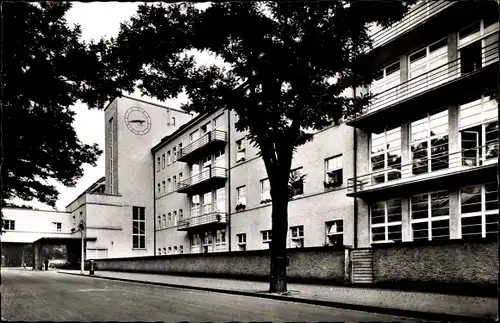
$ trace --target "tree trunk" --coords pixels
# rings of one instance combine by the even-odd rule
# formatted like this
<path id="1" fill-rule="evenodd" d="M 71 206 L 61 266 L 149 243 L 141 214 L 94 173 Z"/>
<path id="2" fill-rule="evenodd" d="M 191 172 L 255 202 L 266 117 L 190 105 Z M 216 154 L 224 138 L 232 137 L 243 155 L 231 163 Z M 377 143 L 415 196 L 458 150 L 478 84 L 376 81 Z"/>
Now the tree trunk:
<path id="1" fill-rule="evenodd" d="M 283 293 L 287 291 L 286 272 L 287 261 L 286 248 L 288 221 L 287 206 L 288 208 L 288 193 L 287 184 L 285 189 L 277 190 L 276 194 L 272 194 L 272 239 L 270 247 L 271 259 L 271 269 L 270 292 L 279 293 Z M 284 185 L 280 185 L 281 188 Z"/>

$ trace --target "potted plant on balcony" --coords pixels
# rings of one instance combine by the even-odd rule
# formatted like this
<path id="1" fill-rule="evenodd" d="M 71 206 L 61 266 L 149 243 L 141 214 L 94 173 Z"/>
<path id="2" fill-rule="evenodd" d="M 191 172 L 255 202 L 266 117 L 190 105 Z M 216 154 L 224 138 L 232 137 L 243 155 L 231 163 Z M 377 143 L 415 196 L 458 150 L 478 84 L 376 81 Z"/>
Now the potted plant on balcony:
<path id="1" fill-rule="evenodd" d="M 238 211 L 245 210 L 246 206 L 245 204 L 240 203 L 236 205 L 235 210 Z"/>
<path id="2" fill-rule="evenodd" d="M 266 204 L 271 202 L 272 201 L 269 197 L 268 199 L 263 200 L 259 203 L 262 204 Z"/>

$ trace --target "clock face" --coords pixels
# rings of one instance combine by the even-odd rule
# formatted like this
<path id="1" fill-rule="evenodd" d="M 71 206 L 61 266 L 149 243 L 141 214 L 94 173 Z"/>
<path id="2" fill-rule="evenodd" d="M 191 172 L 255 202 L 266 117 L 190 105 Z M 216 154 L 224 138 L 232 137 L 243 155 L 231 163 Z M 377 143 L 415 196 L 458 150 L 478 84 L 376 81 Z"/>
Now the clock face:
<path id="1" fill-rule="evenodd" d="M 138 135 L 142 135 L 146 134 L 150 131 L 151 127 L 151 119 L 145 110 L 139 107 L 131 107 L 126 111 L 125 116 L 125 122 L 129 130 L 134 133 Z"/>

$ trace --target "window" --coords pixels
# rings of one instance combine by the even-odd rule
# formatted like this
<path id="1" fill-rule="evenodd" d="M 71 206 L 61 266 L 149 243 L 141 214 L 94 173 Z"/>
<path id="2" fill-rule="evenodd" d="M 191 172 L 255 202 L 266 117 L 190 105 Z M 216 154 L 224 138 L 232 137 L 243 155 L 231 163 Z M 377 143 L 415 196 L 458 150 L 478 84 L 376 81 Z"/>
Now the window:
<path id="1" fill-rule="evenodd" d="M 343 244 L 343 220 L 336 220 L 334 221 L 326 222 L 326 244 L 330 246 L 342 246 Z"/>
<path id="2" fill-rule="evenodd" d="M 157 183 L 157 186 L 158 194 L 161 194 L 161 184 L 159 183 Z"/>
<path id="3" fill-rule="evenodd" d="M 157 217 L 158 225 L 158 229 L 161 229 L 162 226 L 161 217 L 159 214 Z"/>
<path id="4" fill-rule="evenodd" d="M 146 247 L 145 241 L 146 235 L 145 224 L 146 226 L 145 213 L 145 207 L 141 207 L 133 206 L 133 233 L 132 231 L 133 238 L 133 249 L 145 249 Z"/>
<path id="5" fill-rule="evenodd" d="M 161 166 L 163 170 L 165 167 L 166 159 L 165 154 L 162 154 L 162 159 Z"/>
<path id="6" fill-rule="evenodd" d="M 237 239 L 238 243 L 239 251 L 245 251 L 246 249 L 246 233 L 240 233 L 242 234 L 237 234 Z"/>
<path id="7" fill-rule="evenodd" d="M 270 230 L 264 230 L 266 231 L 261 231 L 262 241 L 263 242 L 265 243 L 269 243 L 272 239 L 272 231 Z"/>
<path id="8" fill-rule="evenodd" d="M 479 166 L 485 163 L 494 162 L 498 156 L 498 131 L 497 108 L 497 104 L 494 98 L 486 94 L 484 94 L 472 101 L 460 105 L 459 109 L 460 117 L 460 137 L 462 166 Z"/>
<path id="9" fill-rule="evenodd" d="M 408 93 L 415 94 L 426 90 L 430 87 L 435 87 L 444 82 L 447 81 L 447 72 L 448 55 L 447 40 L 446 38 L 419 50 L 409 56 L 409 80 L 415 79 L 415 81 L 408 83 Z"/>
<path id="10" fill-rule="evenodd" d="M 171 163 L 171 151 L 169 151 L 171 150 L 167 151 L 167 165 L 170 165 Z"/>
<path id="11" fill-rule="evenodd" d="M 179 220 L 183 220 L 183 209 L 180 209 L 179 212 Z"/>
<path id="12" fill-rule="evenodd" d="M 223 130 L 224 126 L 224 116 L 223 114 L 219 116 L 215 118 L 214 118 L 213 122 L 214 126 L 214 130 Z"/>
<path id="13" fill-rule="evenodd" d="M 400 84 L 400 62 L 398 61 L 393 63 L 379 71 L 375 74 L 374 80 L 371 86 L 371 91 L 373 95 L 375 95 L 391 88 Z"/>
<path id="14" fill-rule="evenodd" d="M 166 214 L 164 214 L 162 215 L 163 221 L 163 223 L 166 228 L 167 225 L 167 221 Z"/>
<path id="15" fill-rule="evenodd" d="M 172 188 L 174 192 L 177 188 L 177 177 L 175 176 L 173 176 L 173 188 Z"/>
<path id="16" fill-rule="evenodd" d="M 289 186 L 289 197 L 299 196 L 304 194 L 304 179 L 305 175 L 302 174 L 302 167 L 290 171 Z"/>
<path id="17" fill-rule="evenodd" d="M 191 198 L 191 217 L 194 217 L 199 215 L 200 213 L 200 196 L 198 195 L 193 195 Z"/>
<path id="18" fill-rule="evenodd" d="M 246 206 L 246 186 L 241 186 L 236 189 L 237 195 L 237 208 L 238 206 L 239 205 Z"/>
<path id="19" fill-rule="evenodd" d="M 157 171 L 160 171 L 161 163 L 160 157 L 157 157 Z"/>
<path id="20" fill-rule="evenodd" d="M 162 191 L 164 195 L 167 191 L 166 182 L 167 181 L 162 181 Z"/>
<path id="21" fill-rule="evenodd" d="M 76 217 L 77 216 L 73 215 L 73 227 L 76 228 Z"/>
<path id="22" fill-rule="evenodd" d="M 195 131 L 193 131 L 189 136 L 189 141 L 192 142 L 197 141 L 195 140 L 199 139 L 199 131 L 197 130 Z"/>
<path id="23" fill-rule="evenodd" d="M 226 234 L 225 230 L 218 230 L 216 231 L 215 242 L 215 252 L 221 252 L 226 250 Z"/>
<path id="24" fill-rule="evenodd" d="M 225 213 L 226 211 L 225 193 L 225 188 L 220 188 L 215 191 L 215 211 L 217 212 L 221 212 Z"/>
<path id="25" fill-rule="evenodd" d="M 161 248 L 158 248 L 158 255 L 161 255 Z"/>
<path id="26" fill-rule="evenodd" d="M 210 131 L 210 122 L 206 123 L 205 125 L 201 126 L 200 130 L 201 132 L 201 136 L 202 136 Z"/>
<path id="27" fill-rule="evenodd" d="M 342 155 L 338 155 L 327 159 L 325 159 L 325 180 L 324 184 L 325 188 L 341 186 L 343 182 L 343 172 Z"/>
<path id="28" fill-rule="evenodd" d="M 167 183 L 168 183 L 167 188 L 168 192 L 172 192 L 172 189 L 171 180 L 169 177 Z"/>
<path id="29" fill-rule="evenodd" d="M 182 244 L 179 248 L 180 250 L 180 254 L 183 254 L 184 252 L 184 251 Z"/>
<path id="30" fill-rule="evenodd" d="M 498 18 L 492 15 L 491 18 L 488 18 L 477 21 L 470 25 L 464 28 L 458 32 L 458 48 L 460 49 L 472 43 L 474 43 L 483 40 L 483 42 L 486 38 L 497 35 L 499 25 Z"/>
<path id="31" fill-rule="evenodd" d="M 169 246 L 168 249 L 168 253 L 169 255 L 172 254 L 172 247 Z"/>
<path id="32" fill-rule="evenodd" d="M 243 139 L 241 139 L 236 141 L 236 152 L 237 150 L 236 162 L 240 162 L 245 160 L 246 154 L 246 150 L 247 149 L 243 148 Z"/>
<path id="33" fill-rule="evenodd" d="M 412 170 L 413 175 L 417 175 L 439 170 L 446 169 L 449 167 L 448 117 L 448 109 L 440 112 L 428 115 L 424 118 L 411 123 L 411 138 Z"/>
<path id="34" fill-rule="evenodd" d="M 204 232 L 200 234 L 201 238 L 203 251 L 203 253 L 213 252 L 213 237 L 211 233 L 207 232 Z"/>
<path id="35" fill-rule="evenodd" d="M 163 254 L 166 255 L 167 254 L 167 250 L 164 246 L 163 250 Z"/>
<path id="36" fill-rule="evenodd" d="M 173 226 L 177 226 L 177 220 L 178 222 L 177 215 L 177 211 L 173 211 Z"/>
<path id="37" fill-rule="evenodd" d="M 212 192 L 208 192 L 208 193 L 203 194 L 203 201 L 202 214 L 208 214 L 212 212 Z"/>
<path id="38" fill-rule="evenodd" d="M 113 186 L 113 176 L 114 170 L 113 159 L 114 136 L 113 125 L 113 118 L 110 118 L 108 124 L 108 130 L 110 146 L 109 153 L 109 183 L 110 187 L 109 189 L 109 193 L 112 194 L 114 193 Z"/>
<path id="39" fill-rule="evenodd" d="M 460 203 L 461 235 L 462 239 L 467 239 L 477 237 L 496 237 L 498 230 L 498 199 L 496 182 L 486 183 L 487 184 L 464 187 L 460 189 Z"/>
<path id="40" fill-rule="evenodd" d="M 301 224 L 301 226 L 298 226 L 290 227 L 291 239 L 291 247 L 294 248 L 300 248 L 304 247 L 304 228 Z"/>
<path id="41" fill-rule="evenodd" d="M 449 193 L 445 191 L 441 191 L 439 192 L 429 193 L 416 195 L 411 197 L 411 224 L 413 240 L 448 240 L 450 235 L 449 214 Z"/>
<path id="42" fill-rule="evenodd" d="M 260 181 L 261 183 L 261 204 L 271 202 L 270 185 L 269 179 L 265 179 Z"/>
<path id="43" fill-rule="evenodd" d="M 178 254 L 178 247 L 176 246 L 174 246 L 174 254 Z"/>
<path id="44" fill-rule="evenodd" d="M 383 183 L 401 178 L 401 128 L 399 127 L 389 130 L 385 130 L 379 134 L 371 133 L 371 158 L 372 180 L 373 184 L 378 184 Z"/>
<path id="45" fill-rule="evenodd" d="M 215 167 L 224 168 L 226 168 L 226 166 L 225 151 L 223 150 L 219 150 L 221 151 L 216 152 L 214 156 L 215 158 Z"/>
<path id="46" fill-rule="evenodd" d="M 176 147 L 173 147 L 173 151 L 172 149 L 173 155 L 173 162 L 175 163 L 177 159 L 177 152 Z"/>
<path id="47" fill-rule="evenodd" d="M 171 212 L 168 212 L 168 222 L 167 226 L 169 227 L 172 226 L 172 217 Z"/>
<path id="48" fill-rule="evenodd" d="M 191 253 L 196 253 L 200 252 L 200 249 L 201 239 L 199 235 L 200 234 L 193 234 L 190 239 L 191 241 Z"/>
<path id="49" fill-rule="evenodd" d="M 392 199 L 387 201 L 380 201 L 372 204 L 370 208 L 371 214 L 371 239 L 372 243 L 394 242 L 402 240 L 402 203 L 401 199 Z"/>
<path id="50" fill-rule="evenodd" d="M 56 232 L 61 232 L 62 228 L 62 223 L 60 222 L 53 222 L 54 228 Z"/>
<path id="51" fill-rule="evenodd" d="M 179 173 L 179 178 L 178 176 L 179 180 L 179 183 L 183 182 L 182 181 L 183 173 L 181 173 L 183 172 Z"/>
<path id="52" fill-rule="evenodd" d="M 172 121 L 172 125 L 174 125 L 175 127 L 176 123 L 176 118 L 175 117 L 171 117 Z"/>
<path id="53" fill-rule="evenodd" d="M 8 230 L 12 231 L 15 230 L 15 220 L 3 220 L 3 228 L 4 230 Z"/>

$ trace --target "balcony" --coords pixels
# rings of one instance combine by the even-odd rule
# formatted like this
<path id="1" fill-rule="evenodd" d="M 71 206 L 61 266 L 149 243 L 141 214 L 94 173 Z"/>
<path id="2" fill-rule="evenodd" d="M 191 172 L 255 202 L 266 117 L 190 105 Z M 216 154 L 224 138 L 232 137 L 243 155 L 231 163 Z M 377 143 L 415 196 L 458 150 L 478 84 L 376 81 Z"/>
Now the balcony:
<path id="1" fill-rule="evenodd" d="M 384 45 L 424 23 L 432 17 L 445 10 L 456 3 L 456 1 L 446 1 L 440 0 L 438 1 L 424 1 L 415 5 L 415 7 L 411 9 L 405 17 L 388 28 L 384 28 L 377 26 L 377 30 L 372 33 L 373 48 L 380 47 Z"/>
<path id="2" fill-rule="evenodd" d="M 205 134 L 200 138 L 191 143 L 185 147 L 181 148 L 178 153 L 178 160 L 184 162 L 190 162 L 195 161 L 200 159 L 206 155 L 210 154 L 218 150 L 223 149 L 227 141 L 227 135 L 225 131 L 218 130 L 214 130 Z"/>
<path id="3" fill-rule="evenodd" d="M 227 226 L 228 220 L 228 216 L 226 213 L 218 212 L 213 212 L 211 213 L 205 214 L 197 216 L 182 220 L 178 221 L 178 231 L 189 231 L 213 229 L 214 230 L 221 229 Z"/>
<path id="4" fill-rule="evenodd" d="M 480 64 L 472 68 L 468 65 L 461 63 L 460 58 L 437 67 L 410 80 L 375 95 L 372 100 L 371 104 L 350 118 L 348 125 L 371 132 L 377 133 L 383 130 L 387 124 L 387 119 L 393 124 L 400 124 L 406 121 L 411 116 L 420 115 L 442 106 L 459 103 L 474 93 L 481 93 L 489 87 L 496 87 L 496 75 L 498 71 L 498 41 L 481 48 Z"/>
<path id="5" fill-rule="evenodd" d="M 219 167 L 213 167 L 191 177 L 179 183 L 178 182 L 177 192 L 182 193 L 186 193 L 190 195 L 196 194 L 204 192 L 224 186 L 225 182 L 227 179 L 227 169 Z"/>
<path id="6" fill-rule="evenodd" d="M 487 145 L 448 154 L 436 154 L 429 158 L 423 158 L 404 165 L 397 165 L 353 178 L 348 180 L 347 196 L 358 197 L 369 200 L 379 200 L 433 191 L 483 183 L 495 178 L 498 159 L 498 143 L 496 141 Z"/>

